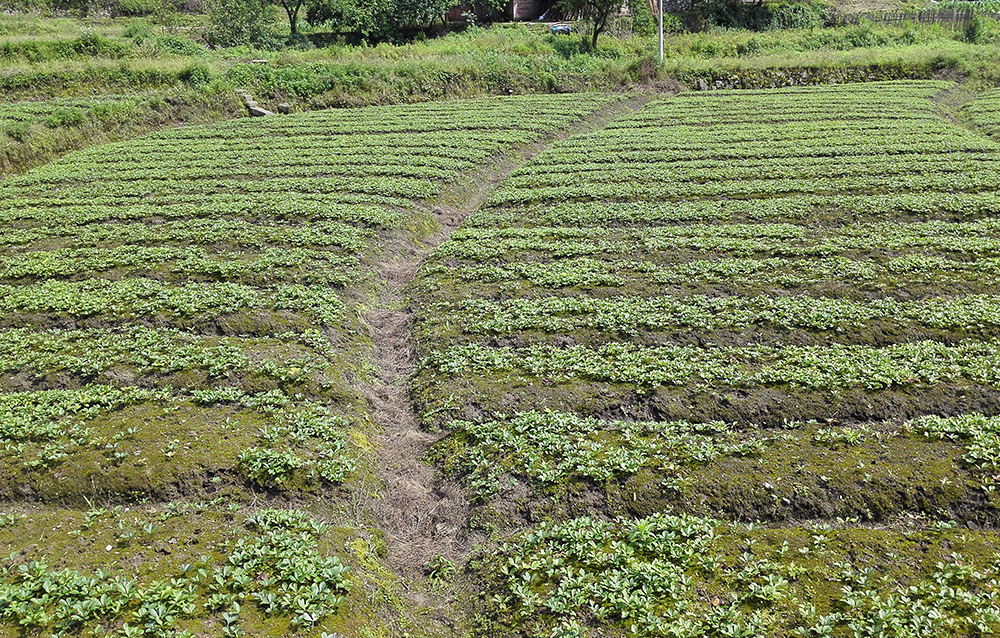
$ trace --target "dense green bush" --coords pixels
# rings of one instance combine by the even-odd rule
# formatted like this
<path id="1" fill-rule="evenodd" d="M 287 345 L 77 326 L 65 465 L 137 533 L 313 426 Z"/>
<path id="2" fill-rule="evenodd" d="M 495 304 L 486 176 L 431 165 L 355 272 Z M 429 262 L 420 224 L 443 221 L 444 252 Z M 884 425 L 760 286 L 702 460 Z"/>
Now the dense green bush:
<path id="1" fill-rule="evenodd" d="M 78 109 L 62 107 L 58 107 L 51 112 L 44 120 L 46 125 L 50 128 L 58 128 L 78 126 L 82 124 L 85 120 L 83 112 Z"/>
<path id="2" fill-rule="evenodd" d="M 130 51 L 130 46 L 123 42 L 92 34 L 88 34 L 72 40 L 38 40 L 10 41 L 0 43 L 0 59 L 24 59 L 30 62 L 39 62 L 84 57 L 107 58 L 116 59 L 127 57 Z"/>
<path id="3" fill-rule="evenodd" d="M 306 18 L 309 23 L 334 33 L 353 34 L 369 41 L 401 42 L 416 37 L 426 37 L 423 29 L 435 23 L 457 4 L 454 0 L 306 0 Z M 489 0 L 486 4 L 496 4 L 496 0 Z"/>
<path id="4" fill-rule="evenodd" d="M 209 5 L 211 20 L 211 25 L 205 36 L 211 45 L 224 47 L 246 45 L 261 48 L 276 48 L 278 44 L 275 7 L 264 0 L 212 0 Z"/>
<path id="5" fill-rule="evenodd" d="M 629 2 L 634 17 L 633 28 L 637 34 L 647 36 L 656 34 L 658 29 L 658 24 L 656 19 L 651 12 L 646 0 Z M 664 26 L 666 30 L 666 19 Z"/>
<path id="6" fill-rule="evenodd" d="M 965 39 L 969 42 L 975 44 L 995 44 L 1000 42 L 1000 22 L 994 19 L 980 15 L 974 15 L 965 30 Z"/>
<path id="7" fill-rule="evenodd" d="M 192 56 L 203 56 L 207 53 L 204 47 L 193 41 L 187 38 L 170 35 L 161 35 L 155 37 L 154 41 L 158 50 L 179 55 Z"/>
<path id="8" fill-rule="evenodd" d="M 153 32 L 147 23 L 140 19 L 136 19 L 129 23 L 123 32 L 122 37 L 131 40 L 135 43 L 139 43 L 145 40 L 153 37 Z"/>
<path id="9" fill-rule="evenodd" d="M 783 2 L 771 4 L 748 4 L 738 0 L 696 0 L 693 11 L 692 22 L 699 22 L 708 27 L 712 26 L 759 31 L 786 29 L 818 28 L 825 25 L 829 17 L 828 9 L 822 4 L 815 1 L 793 2 Z"/>
<path id="10" fill-rule="evenodd" d="M 201 86 L 207 84 L 211 78 L 210 72 L 207 64 L 201 61 L 197 61 L 190 64 L 180 72 L 179 77 L 181 80 L 193 86 Z"/>
<path id="11" fill-rule="evenodd" d="M 126 57 L 130 51 L 130 47 L 126 44 L 118 40 L 114 40 L 94 34 L 87 34 L 79 38 L 72 42 L 72 49 L 75 54 L 86 57 L 96 57 L 119 58 Z"/>
<path id="12" fill-rule="evenodd" d="M 141 103 L 135 100 L 124 100 L 120 101 L 113 101 L 99 102 L 95 104 L 88 109 L 88 117 L 95 121 L 104 123 L 114 120 L 121 120 L 128 116 L 134 114 Z"/>
<path id="13" fill-rule="evenodd" d="M 664 12 L 663 21 L 663 28 L 665 33 L 681 33 L 684 29 L 684 24 L 682 16 L 678 14 Z"/>
<path id="14" fill-rule="evenodd" d="M 95 16 L 100 17 L 107 17 L 150 16 L 162 13 L 167 6 L 173 4 L 173 0 L 1 0 L 0 7 L 9 11 L 28 12 L 39 14 L 69 14 L 79 17 Z"/>
<path id="15" fill-rule="evenodd" d="M 116 16 L 146 16 L 154 14 L 161 8 L 161 4 L 160 0 L 114 0 L 107 8 L 111 15 Z"/>
<path id="16" fill-rule="evenodd" d="M 26 122 L 12 122 L 5 125 L 4 132 L 7 137 L 22 142 L 30 135 L 30 124 Z"/>
<path id="17" fill-rule="evenodd" d="M 783 29 L 816 28 L 824 26 L 828 19 L 829 15 L 826 8 L 816 3 L 804 2 L 797 3 L 785 3 L 773 5 L 767 7 L 770 17 L 769 29 Z"/>

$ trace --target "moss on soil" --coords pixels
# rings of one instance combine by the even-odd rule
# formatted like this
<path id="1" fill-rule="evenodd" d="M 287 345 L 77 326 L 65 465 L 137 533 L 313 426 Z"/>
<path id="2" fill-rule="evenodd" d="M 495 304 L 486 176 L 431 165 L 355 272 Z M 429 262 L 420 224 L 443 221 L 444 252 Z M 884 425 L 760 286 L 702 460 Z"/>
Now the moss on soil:
<path id="1" fill-rule="evenodd" d="M 183 566 L 208 564 L 217 568 L 225 566 L 233 546 L 239 539 L 254 539 L 257 533 L 245 523 L 247 517 L 256 510 L 226 505 L 223 498 L 208 502 L 191 502 L 94 508 L 90 510 L 7 507 L 0 519 L 0 545 L 17 549 L 12 556 L 14 567 L 33 561 L 44 561 L 50 571 L 72 569 L 91 576 L 103 572 L 105 577 L 135 579 L 140 587 L 190 576 Z M 357 636 L 392 636 L 400 621 L 399 582 L 386 567 L 383 540 L 377 530 L 343 526 L 329 527 L 316 541 L 315 551 L 318 556 L 335 556 L 349 568 L 350 589 L 341 605 L 312 628 L 299 629 L 290 624 L 291 614 L 266 615 L 250 595 L 243 598 L 240 623 L 249 636 L 320 636 L 323 632 Z M 179 617 L 177 627 L 189 629 L 197 635 L 221 635 L 224 609 L 206 611 L 207 593 L 199 586 L 196 611 L 188 617 Z M 121 627 L 121 620 L 110 619 L 102 623 L 87 622 L 83 626 L 85 636 Z M 0 588 L 13 580 L 6 562 L 0 568 Z M 0 625 L 0 636 L 24 635 L 10 625 Z"/>

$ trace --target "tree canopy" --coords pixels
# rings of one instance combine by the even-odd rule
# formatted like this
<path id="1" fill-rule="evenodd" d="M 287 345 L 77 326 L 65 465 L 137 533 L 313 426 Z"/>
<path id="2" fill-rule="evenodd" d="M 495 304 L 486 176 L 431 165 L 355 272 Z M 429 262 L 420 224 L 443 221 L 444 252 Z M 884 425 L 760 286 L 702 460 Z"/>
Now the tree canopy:
<path id="1" fill-rule="evenodd" d="M 245 45 L 266 48 L 274 45 L 277 39 L 274 7 L 266 0 L 209 0 L 209 8 L 211 23 L 205 37 L 211 45 L 223 47 Z"/>
<path id="2" fill-rule="evenodd" d="M 621 10 L 624 4 L 624 0 L 560 0 L 558 6 L 567 13 L 579 15 L 589 20 L 592 25 L 591 47 L 596 48 L 599 35 L 606 30 L 610 18 Z"/>
<path id="3" fill-rule="evenodd" d="M 444 18 L 449 11 L 456 6 L 456 0 L 306 0 L 307 4 L 306 15 L 309 22 L 315 24 L 325 23 L 334 30 L 358 33 L 366 37 L 390 38 L 403 28 L 422 27 Z"/>

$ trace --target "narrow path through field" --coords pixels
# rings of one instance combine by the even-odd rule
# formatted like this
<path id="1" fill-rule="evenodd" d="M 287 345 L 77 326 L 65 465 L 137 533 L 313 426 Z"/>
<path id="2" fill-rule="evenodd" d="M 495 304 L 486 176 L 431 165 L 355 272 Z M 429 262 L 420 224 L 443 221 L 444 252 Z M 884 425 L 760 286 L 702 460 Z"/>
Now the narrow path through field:
<path id="1" fill-rule="evenodd" d="M 421 245 L 397 246 L 383 254 L 377 270 L 383 282 L 381 297 L 363 317 L 370 327 L 376 370 L 375 381 L 361 388 L 372 405 L 371 414 L 383 432 L 376 442 L 384 493 L 369 500 L 372 512 L 386 534 L 390 563 L 405 582 L 420 581 L 428 563 L 438 555 L 460 566 L 480 539 L 468 536 L 468 503 L 459 485 L 447 480 L 420 459 L 440 435 L 421 431 L 409 398 L 408 384 L 417 364 L 412 336 L 412 311 L 406 297 L 406 286 L 414 277 L 426 256 L 456 230 L 467 216 L 479 209 L 505 177 L 557 139 L 604 128 L 612 121 L 641 107 L 649 97 L 636 97 L 607 107 L 542 143 L 530 145 L 452 183 L 430 206 L 440 229 Z M 454 612 L 445 601 L 413 589 L 410 602 L 425 609 L 425 620 L 431 620 L 445 634 L 453 627 Z"/>
<path id="2" fill-rule="evenodd" d="M 971 122 L 968 116 L 962 114 L 962 107 L 973 100 L 977 94 L 964 85 L 957 84 L 952 87 L 939 93 L 933 100 L 937 105 L 941 116 L 953 124 L 981 133 L 984 133 Z"/>

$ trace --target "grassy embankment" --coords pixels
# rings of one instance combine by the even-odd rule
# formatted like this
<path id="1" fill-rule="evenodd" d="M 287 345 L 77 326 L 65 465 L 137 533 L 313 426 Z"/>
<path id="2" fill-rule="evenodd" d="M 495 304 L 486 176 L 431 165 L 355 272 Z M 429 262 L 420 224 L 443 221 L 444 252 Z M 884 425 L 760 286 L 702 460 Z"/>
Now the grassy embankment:
<path id="1" fill-rule="evenodd" d="M 295 110 L 444 99 L 489 94 L 543 93 L 633 89 L 668 90 L 678 87 L 757 87 L 886 79 L 946 77 L 967 80 L 980 87 L 1000 81 L 1000 58 L 991 29 L 984 29 L 973 43 L 964 35 L 932 26 L 879 27 L 870 25 L 836 28 L 761 32 L 725 31 L 668 35 L 665 63 L 655 60 L 655 41 L 648 37 L 604 37 L 598 51 L 588 51 L 578 36 L 551 36 L 537 27 L 519 25 L 477 29 L 404 45 L 351 46 L 338 45 L 310 50 L 258 51 L 243 48 L 208 51 L 200 41 L 206 16 L 187 16 L 163 25 L 120 18 L 47 18 L 30 15 L 0 16 L 0 90 L 9 102 L 0 121 L 0 171 L 18 172 L 75 148 L 128 137 L 171 125 L 212 121 L 245 114 L 232 90 L 247 89 L 268 108 L 287 100 Z"/>

